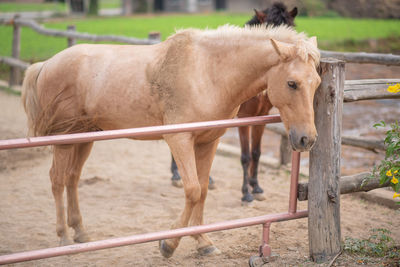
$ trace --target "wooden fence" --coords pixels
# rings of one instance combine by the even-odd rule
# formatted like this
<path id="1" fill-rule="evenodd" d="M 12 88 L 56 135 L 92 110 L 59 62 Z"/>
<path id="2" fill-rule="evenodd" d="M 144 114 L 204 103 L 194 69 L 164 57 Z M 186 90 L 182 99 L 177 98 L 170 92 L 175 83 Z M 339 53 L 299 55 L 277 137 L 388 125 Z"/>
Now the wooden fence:
<path id="1" fill-rule="evenodd" d="M 320 71 L 322 82 L 315 96 L 316 125 L 319 137 L 313 149 L 310 153 L 310 173 L 309 184 L 299 184 L 298 197 L 300 201 L 308 199 L 309 221 L 309 236 L 310 256 L 316 261 L 325 261 L 332 257 L 340 251 L 340 194 L 361 191 L 366 191 L 386 185 L 380 185 L 374 180 L 361 188 L 361 184 L 370 174 L 366 173 L 353 176 L 340 178 L 340 148 L 342 143 L 375 151 L 385 149 L 382 140 L 367 140 L 357 137 L 341 136 L 342 107 L 343 102 L 349 102 L 372 99 L 400 98 L 399 94 L 391 94 L 386 91 L 389 83 L 400 83 L 400 79 L 381 79 L 344 81 L 344 62 L 369 63 L 400 66 L 400 56 L 386 54 L 342 53 L 326 51 L 321 51 L 323 57 L 335 57 L 342 60 L 327 58 L 321 60 Z M 30 27 L 40 33 L 59 37 L 68 38 L 68 44 L 72 45 L 75 39 L 80 39 L 92 41 L 109 41 L 124 42 L 134 44 L 150 44 L 159 42 L 159 35 L 150 35 L 149 39 L 144 40 L 132 38 L 109 36 L 97 36 L 75 32 L 71 29 L 66 31 L 52 30 L 46 29 L 34 22 L 16 18 L 12 21 L 4 22 L 14 26 L 13 41 L 13 58 L 5 57 L 0 57 L 0 61 L 13 67 L 12 71 L 26 69 L 30 64 L 19 60 L 19 45 L 20 26 Z M 266 128 L 282 135 L 281 150 L 281 163 L 286 163 L 288 158 L 287 151 L 288 141 L 284 129 L 274 124 Z M 12 76 L 14 80 L 9 84 L 15 84 L 16 79 Z"/>
<path id="2" fill-rule="evenodd" d="M 123 36 L 109 35 L 95 35 L 93 34 L 76 32 L 74 24 L 67 26 L 67 30 L 63 30 L 49 29 L 44 27 L 33 20 L 22 19 L 17 16 L 13 19 L 6 19 L 0 20 L 0 24 L 13 26 L 12 57 L 0 56 L 0 62 L 11 66 L 9 85 L 11 87 L 20 83 L 21 79 L 21 70 L 25 70 L 29 65 L 25 62 L 19 60 L 20 57 L 21 27 L 28 27 L 40 34 L 48 36 L 67 38 L 67 46 L 69 47 L 75 44 L 77 40 L 83 40 L 93 42 L 114 42 L 139 45 L 148 45 L 155 44 L 160 42 L 160 34 L 157 32 L 150 32 L 148 38 L 149 39 L 142 39 Z"/>

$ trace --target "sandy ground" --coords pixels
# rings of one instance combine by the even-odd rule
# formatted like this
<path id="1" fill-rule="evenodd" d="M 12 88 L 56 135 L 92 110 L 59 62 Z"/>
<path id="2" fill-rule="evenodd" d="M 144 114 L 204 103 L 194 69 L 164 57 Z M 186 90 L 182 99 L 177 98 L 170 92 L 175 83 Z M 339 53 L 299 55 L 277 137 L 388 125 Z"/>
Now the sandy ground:
<path id="1" fill-rule="evenodd" d="M 184 201 L 183 190 L 171 186 L 169 169 L 170 157 L 167 145 L 162 141 L 134 141 L 124 140 L 103 141 L 96 143 L 83 171 L 79 190 L 81 207 L 84 223 L 93 240 L 100 240 L 168 229 L 182 210 Z M 0 151 L 0 255 L 16 252 L 58 246 L 58 239 L 55 232 L 55 211 L 48 173 L 51 162 L 51 148 L 33 148 L 16 150 Z M 220 256 L 202 257 L 197 254 L 195 241 L 188 237 L 183 238 L 173 257 L 165 260 L 160 254 L 156 242 L 23 263 L 17 266 L 226 266 L 246 266 L 250 256 L 257 254 L 261 236 L 261 226 L 255 226 L 209 234 L 211 238 L 222 252 Z M 260 182 L 265 191 L 266 201 L 255 202 L 250 206 L 241 206 L 241 189 L 242 173 L 239 158 L 217 155 L 212 168 L 212 174 L 217 184 L 217 189 L 209 192 L 205 213 L 206 223 L 288 211 L 289 174 L 285 171 L 273 170 L 261 166 L 260 173 Z M 346 195 L 341 197 L 341 217 L 342 237 L 367 238 L 372 228 L 385 228 L 393 231 L 393 238 L 400 244 L 400 230 L 399 212 Z M 315 266 L 308 259 L 307 218 L 294 221 L 272 224 L 271 245 L 274 253 L 279 255 L 278 259 L 268 266 Z M 0 91 L 0 139 L 24 137 L 26 132 L 25 115 L 17 97 Z M 340 266 L 356 266 L 356 260 L 344 255 L 342 260 L 337 260 Z M 298 208 L 307 209 L 307 202 L 301 202 Z"/>

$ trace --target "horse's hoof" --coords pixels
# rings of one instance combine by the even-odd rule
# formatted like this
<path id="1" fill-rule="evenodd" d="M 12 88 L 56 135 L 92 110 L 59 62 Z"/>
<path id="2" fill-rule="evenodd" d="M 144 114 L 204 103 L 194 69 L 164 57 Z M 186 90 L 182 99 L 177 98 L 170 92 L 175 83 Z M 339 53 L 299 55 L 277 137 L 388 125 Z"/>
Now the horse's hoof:
<path id="1" fill-rule="evenodd" d="M 173 255 L 174 251 L 174 249 L 168 246 L 168 244 L 164 241 L 166 240 L 160 240 L 159 243 L 159 249 L 163 257 L 168 258 L 169 258 Z"/>
<path id="2" fill-rule="evenodd" d="M 260 194 L 264 193 L 263 189 L 257 185 L 257 186 L 253 188 L 252 193 L 253 194 Z"/>
<path id="3" fill-rule="evenodd" d="M 183 187 L 183 184 L 181 180 L 173 180 L 175 179 L 171 180 L 171 182 L 174 187 L 181 188 Z"/>
<path id="4" fill-rule="evenodd" d="M 261 193 L 257 193 L 252 195 L 255 197 L 253 198 L 259 201 L 262 201 L 266 199 L 265 195 L 264 197 L 264 194 Z"/>
<path id="5" fill-rule="evenodd" d="M 254 199 L 253 195 L 248 193 L 244 195 L 241 200 L 243 201 L 241 202 L 247 202 L 249 203 L 253 201 Z"/>
<path id="6" fill-rule="evenodd" d="M 221 253 L 221 252 L 218 248 L 213 245 L 209 245 L 211 246 L 208 246 L 200 248 L 197 249 L 199 254 L 202 256 L 209 256 L 220 255 Z"/>
<path id="7" fill-rule="evenodd" d="M 60 239 L 59 246 L 66 246 L 74 244 L 74 242 L 68 237 L 64 237 Z"/>
<path id="8" fill-rule="evenodd" d="M 91 240 L 89 236 L 86 232 L 82 232 L 78 234 L 75 234 L 74 239 L 75 242 L 80 243 L 85 243 L 90 241 Z"/>
<path id="9" fill-rule="evenodd" d="M 258 256 L 251 256 L 249 260 L 249 266 L 252 267 L 258 267 L 263 266 L 268 262 L 266 261 L 262 258 L 263 257 Z"/>
<path id="10" fill-rule="evenodd" d="M 209 176 L 209 180 L 208 189 L 211 190 L 216 189 L 217 188 L 215 183 L 213 179 L 210 177 Z"/>

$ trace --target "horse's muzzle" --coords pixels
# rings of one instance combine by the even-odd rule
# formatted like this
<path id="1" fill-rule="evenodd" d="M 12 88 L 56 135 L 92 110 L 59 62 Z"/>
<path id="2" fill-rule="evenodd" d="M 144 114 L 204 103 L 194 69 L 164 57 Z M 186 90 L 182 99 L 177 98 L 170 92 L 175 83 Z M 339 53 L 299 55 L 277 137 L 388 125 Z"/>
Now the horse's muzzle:
<path id="1" fill-rule="evenodd" d="M 313 147 L 317 138 L 317 134 L 313 135 L 301 133 L 291 129 L 289 133 L 289 138 L 291 143 L 292 149 L 299 152 L 308 151 Z"/>

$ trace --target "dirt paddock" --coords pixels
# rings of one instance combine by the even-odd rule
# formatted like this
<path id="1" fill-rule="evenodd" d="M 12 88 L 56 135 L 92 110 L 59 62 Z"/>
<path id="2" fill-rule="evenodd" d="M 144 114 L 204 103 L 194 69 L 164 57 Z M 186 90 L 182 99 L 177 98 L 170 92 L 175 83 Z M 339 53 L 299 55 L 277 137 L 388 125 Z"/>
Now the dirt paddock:
<path id="1" fill-rule="evenodd" d="M 81 209 L 84 224 L 93 240 L 100 240 L 168 229 L 173 221 L 180 215 L 184 201 L 183 190 L 170 186 L 170 155 L 167 145 L 162 141 L 134 141 L 123 139 L 97 142 L 84 168 L 79 189 Z M 55 210 L 48 173 L 51 162 L 51 148 L 33 148 L 16 150 L 0 151 L 0 255 L 16 252 L 58 246 L 58 239 L 55 232 Z M 208 234 L 222 252 L 221 256 L 203 257 L 197 255 L 195 241 L 189 237 L 184 237 L 172 258 L 166 260 L 159 254 L 157 242 L 142 244 L 18 264 L 15 266 L 220 266 L 247 266 L 249 257 L 257 253 L 261 237 L 261 226 L 254 226 Z M 255 202 L 250 206 L 241 206 L 241 191 L 242 173 L 239 158 L 217 155 L 212 168 L 212 176 L 216 179 L 217 189 L 210 191 L 206 202 L 205 219 L 207 223 L 287 211 L 290 174 L 282 170 L 272 170 L 262 166 L 260 172 L 260 182 L 265 191 L 266 201 Z M 391 210 L 373 203 L 365 202 L 350 195 L 346 195 L 341 197 L 341 221 L 342 237 L 367 238 L 372 228 L 386 228 L 393 232 L 392 237 L 400 244 L 400 230 L 399 211 Z M 316 266 L 308 260 L 307 218 L 293 221 L 272 224 L 270 244 L 274 253 L 279 255 L 278 259 L 267 266 Z M 0 91 L 0 139 L 24 137 L 26 132 L 25 115 L 19 101 L 19 97 Z M 357 262 L 349 256 L 342 256 L 346 258 L 336 262 L 341 266 L 356 266 Z M 307 209 L 307 202 L 300 202 L 299 209 Z"/>

